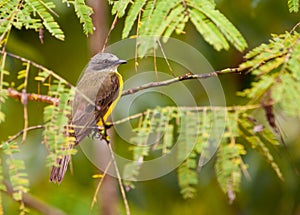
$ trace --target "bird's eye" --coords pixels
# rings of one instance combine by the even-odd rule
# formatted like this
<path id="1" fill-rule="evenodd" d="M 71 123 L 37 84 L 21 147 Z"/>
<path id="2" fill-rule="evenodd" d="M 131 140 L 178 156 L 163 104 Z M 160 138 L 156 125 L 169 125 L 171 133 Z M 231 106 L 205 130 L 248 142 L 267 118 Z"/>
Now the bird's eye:
<path id="1" fill-rule="evenodd" d="M 102 62 L 105 63 L 105 64 L 109 62 L 108 61 L 107 59 Z"/>

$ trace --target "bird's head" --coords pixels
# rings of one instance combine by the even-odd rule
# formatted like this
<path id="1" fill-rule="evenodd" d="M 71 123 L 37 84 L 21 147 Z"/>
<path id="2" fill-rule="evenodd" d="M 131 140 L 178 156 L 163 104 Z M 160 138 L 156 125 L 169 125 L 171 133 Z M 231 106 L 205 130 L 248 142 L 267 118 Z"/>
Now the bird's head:
<path id="1" fill-rule="evenodd" d="M 124 64 L 128 62 L 125 60 L 121 60 L 116 56 L 110 53 L 105 53 L 101 52 L 92 57 L 88 65 L 89 68 L 90 66 L 91 71 L 115 71 L 117 67 L 121 64 Z"/>

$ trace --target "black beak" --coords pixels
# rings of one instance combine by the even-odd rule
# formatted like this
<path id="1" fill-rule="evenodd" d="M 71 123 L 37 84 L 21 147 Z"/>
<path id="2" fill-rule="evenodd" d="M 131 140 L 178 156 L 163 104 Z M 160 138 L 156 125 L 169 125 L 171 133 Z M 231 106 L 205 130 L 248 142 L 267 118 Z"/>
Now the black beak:
<path id="1" fill-rule="evenodd" d="M 125 60 L 120 60 L 119 59 L 118 64 L 126 64 L 128 62 Z"/>

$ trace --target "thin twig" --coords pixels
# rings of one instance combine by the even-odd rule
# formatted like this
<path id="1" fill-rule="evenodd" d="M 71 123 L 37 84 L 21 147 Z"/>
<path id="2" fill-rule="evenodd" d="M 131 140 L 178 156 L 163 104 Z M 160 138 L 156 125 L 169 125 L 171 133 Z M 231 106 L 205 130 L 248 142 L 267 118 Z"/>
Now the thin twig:
<path id="1" fill-rule="evenodd" d="M 11 142 L 16 139 L 20 136 L 25 132 L 32 131 L 30 130 L 35 130 L 44 128 L 44 126 L 42 125 L 37 125 L 29 127 L 28 127 L 20 131 L 14 135 L 9 137 L 9 138 L 6 142 L 10 143 Z"/>
<path id="2" fill-rule="evenodd" d="M 110 28 L 106 38 L 104 42 L 104 44 L 101 51 L 103 52 L 105 49 L 108 42 L 109 37 L 112 31 L 115 27 L 118 19 L 118 12 L 117 12 Z"/>
<path id="3" fill-rule="evenodd" d="M 24 62 L 28 63 L 37 68 L 43 71 L 47 71 L 47 73 L 68 86 L 72 88 L 74 86 L 71 84 L 60 76 L 55 73 L 54 71 L 50 70 L 43 66 L 35 62 L 28 59 L 22 57 L 18 55 L 12 54 L 14 53 L 7 52 L 2 50 L 1 52 L 0 50 L 0 54 L 4 55 L 5 54 L 9 56 Z"/>
<path id="4" fill-rule="evenodd" d="M 112 158 L 107 165 L 98 184 L 94 194 L 92 203 L 91 204 L 91 208 L 89 209 L 92 209 L 97 200 L 97 196 L 101 186 L 103 182 L 109 168 L 112 162 Z"/>
<path id="5" fill-rule="evenodd" d="M 300 23 L 299 21 L 292 29 L 290 32 L 290 33 L 294 33 L 297 27 L 299 27 Z"/>
<path id="6" fill-rule="evenodd" d="M 27 63 L 26 68 L 26 72 L 24 80 L 24 87 L 22 91 L 21 102 L 23 105 L 24 124 L 24 129 L 27 129 L 28 127 L 28 110 L 27 108 L 28 98 L 26 94 L 27 87 L 28 83 L 29 69 L 30 71 L 30 65 L 31 64 Z M 27 136 L 27 132 L 25 132 L 23 133 L 22 142 L 24 142 L 25 141 Z"/>
<path id="7" fill-rule="evenodd" d="M 113 150 L 111 146 L 111 144 L 107 143 L 109 144 L 107 144 L 110 151 L 112 160 L 114 165 L 118 180 L 122 196 L 125 207 L 126 213 L 126 215 L 130 215 L 131 214 L 130 211 L 129 205 L 126 197 L 126 193 L 122 183 L 121 177 L 116 161 Z"/>
<path id="8" fill-rule="evenodd" d="M 172 75 L 173 76 L 175 77 L 175 75 L 171 66 L 171 64 L 170 64 L 168 59 L 161 44 L 159 40 L 157 39 L 156 41 L 160 48 L 163 55 L 163 59 L 164 58 L 166 62 L 170 72 Z"/>

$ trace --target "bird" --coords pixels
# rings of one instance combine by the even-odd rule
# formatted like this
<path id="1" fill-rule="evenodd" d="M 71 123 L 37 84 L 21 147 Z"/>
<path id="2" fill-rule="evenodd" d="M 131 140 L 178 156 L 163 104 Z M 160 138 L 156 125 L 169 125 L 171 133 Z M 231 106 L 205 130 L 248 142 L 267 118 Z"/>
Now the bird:
<path id="1" fill-rule="evenodd" d="M 73 131 L 69 132 L 69 136 L 75 137 L 75 143 L 69 145 L 69 149 L 71 149 L 76 145 L 77 145 L 96 128 L 99 126 L 106 126 L 105 122 L 117 103 L 121 95 L 123 84 L 122 75 L 117 71 L 118 65 L 127 63 L 127 60 L 120 60 L 117 56 L 110 53 L 101 52 L 93 56 L 82 73 L 82 75 L 77 84 L 74 98 L 72 102 L 72 112 L 69 124 Z M 60 183 L 63 179 L 66 172 L 71 155 L 66 155 L 56 160 L 56 165 L 52 167 L 50 175 L 50 181 L 53 182 Z"/>

